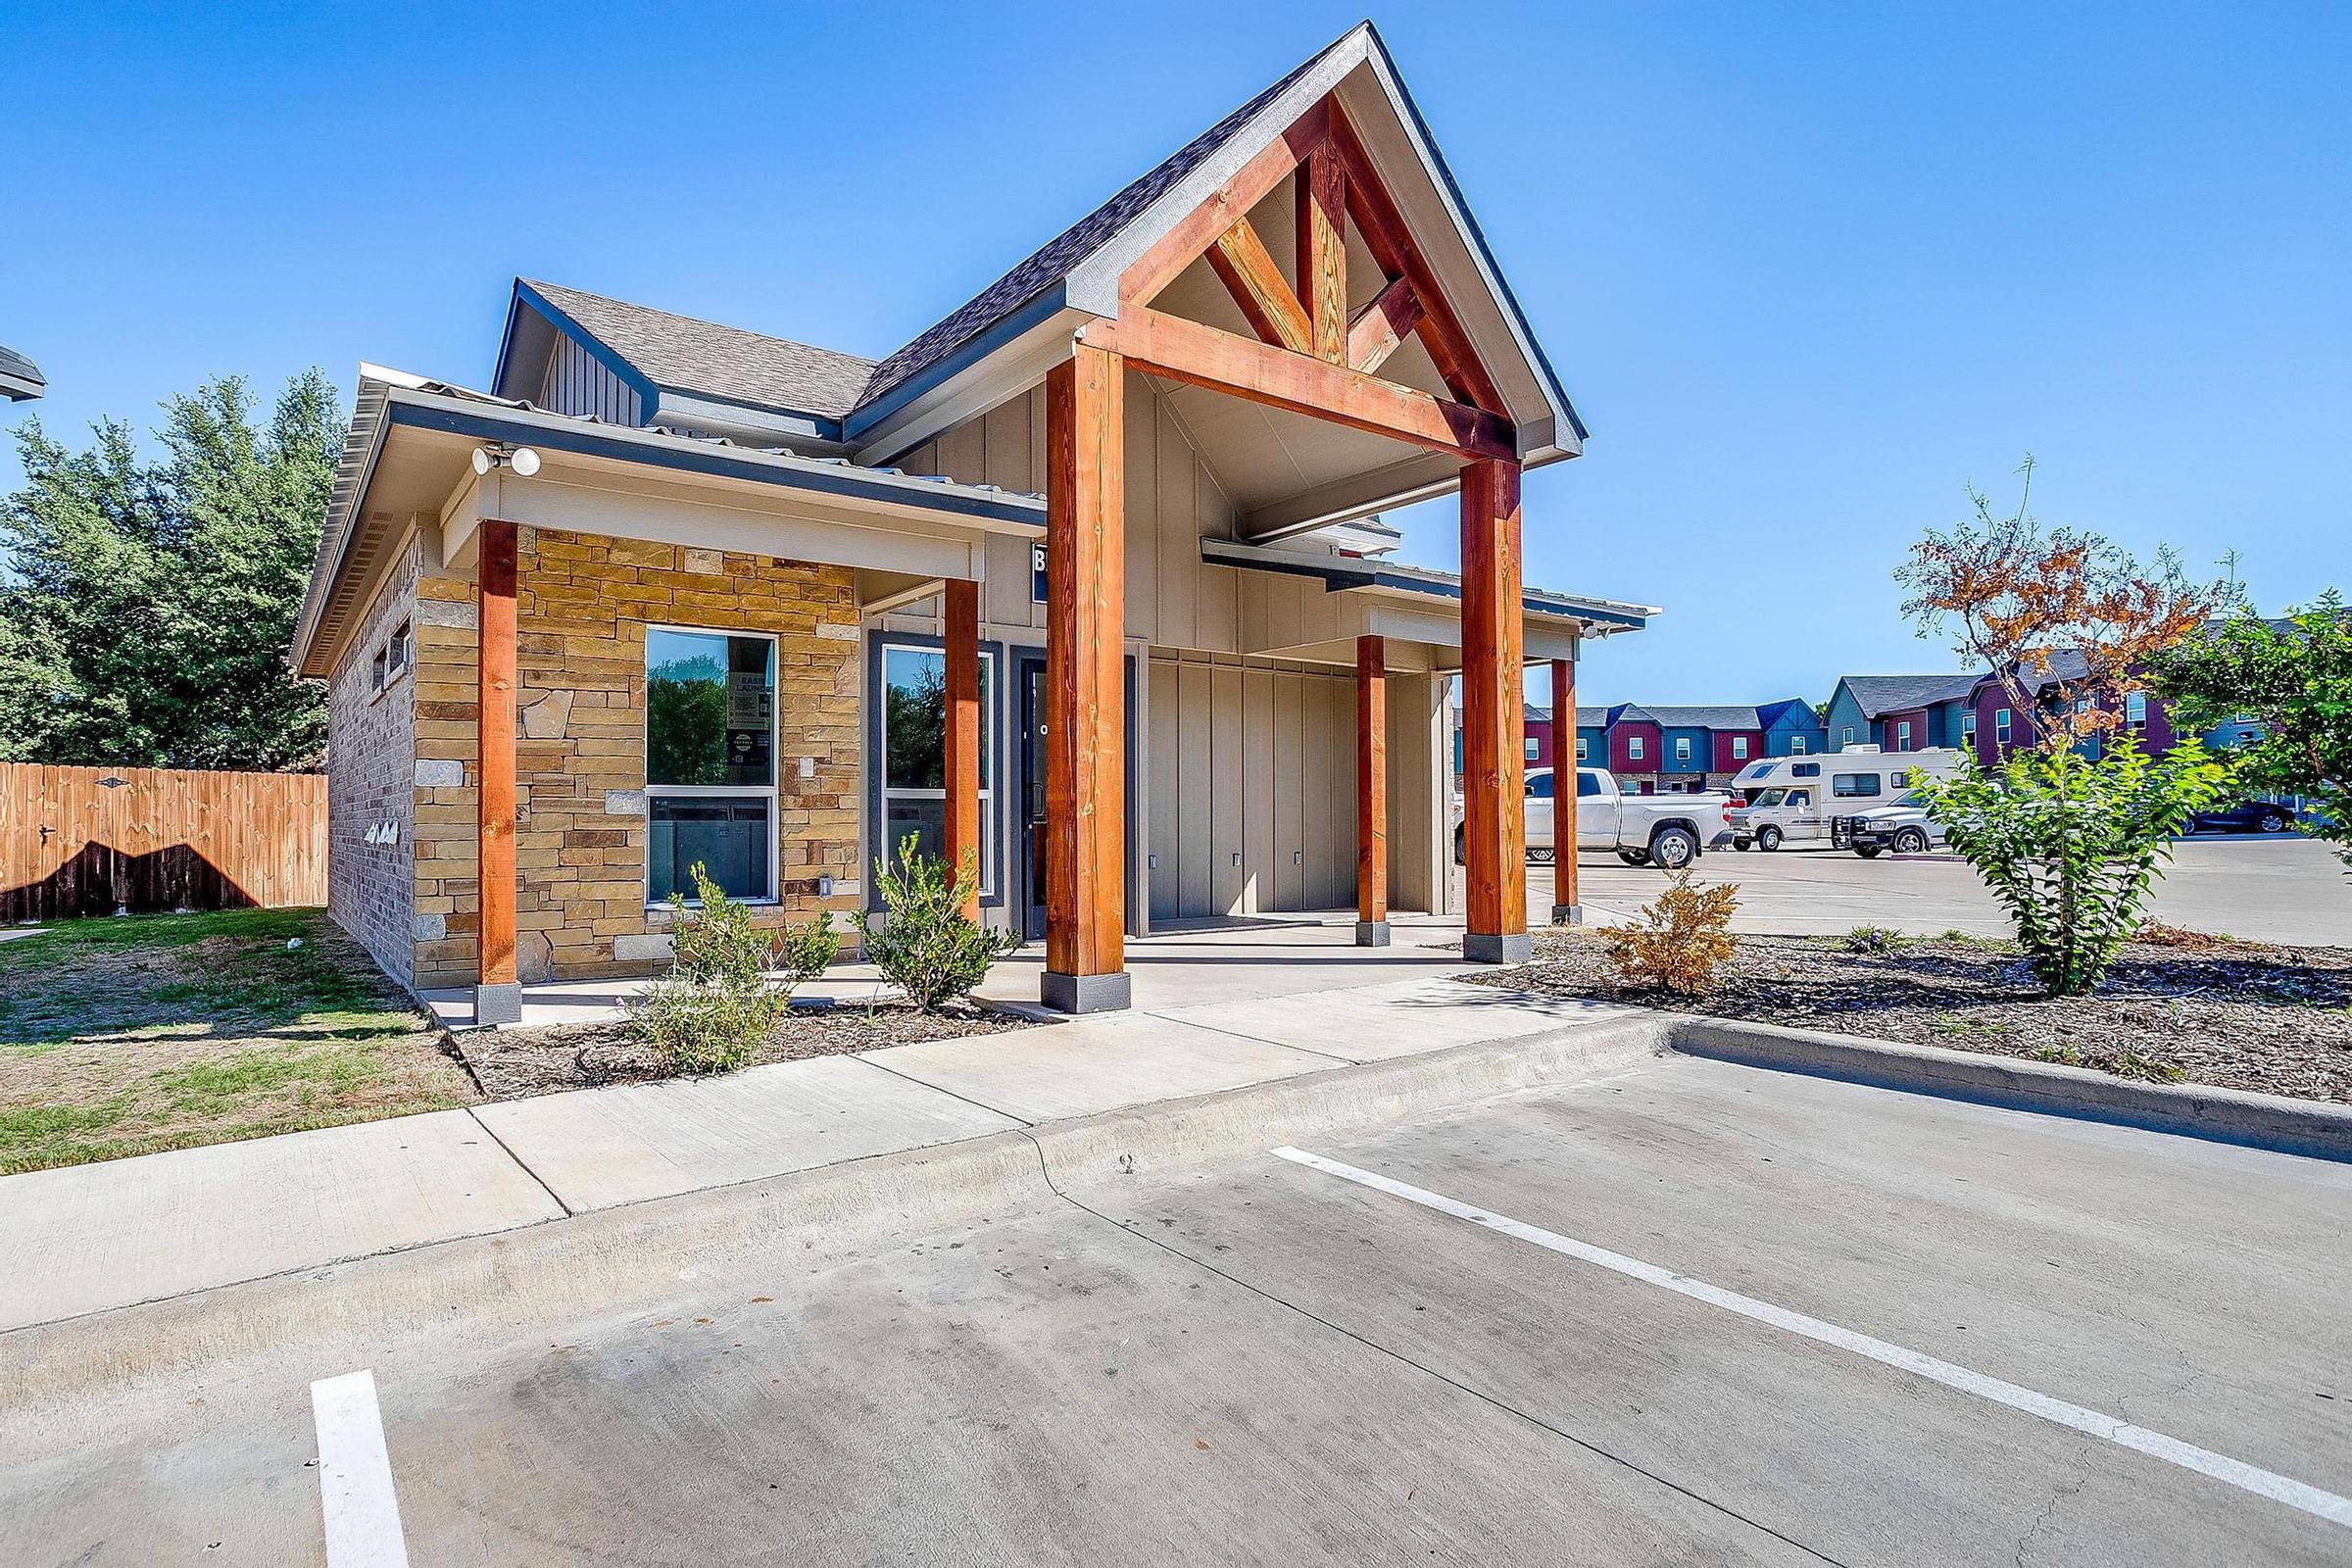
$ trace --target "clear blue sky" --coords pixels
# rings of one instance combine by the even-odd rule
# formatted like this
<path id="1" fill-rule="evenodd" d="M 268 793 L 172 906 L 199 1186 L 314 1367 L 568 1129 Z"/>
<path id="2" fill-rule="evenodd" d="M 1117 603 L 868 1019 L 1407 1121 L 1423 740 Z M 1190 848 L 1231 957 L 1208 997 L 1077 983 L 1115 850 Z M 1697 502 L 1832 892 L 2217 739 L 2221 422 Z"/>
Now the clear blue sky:
<path id="1" fill-rule="evenodd" d="M 1596 648 L 1583 677 L 1587 701 L 1742 701 L 1826 693 L 1838 673 L 1954 667 L 1901 624 L 1888 573 L 1923 527 L 1958 516 L 1970 479 L 2005 495 L 2024 452 L 2040 459 L 2039 512 L 2144 551 L 2168 541 L 2201 569 L 2234 547 L 2257 601 L 2275 607 L 2352 576 L 2352 5 L 1397 5 L 1374 15 L 1593 435 L 1586 455 L 1528 481 L 1528 579 L 1668 607 L 1649 631 Z M 1355 7 L 1218 3 L 1164 10 L 1150 29 L 1124 7 L 557 7 L 0 5 L 9 120 L 0 156 L 0 340 L 36 360 L 53 385 L 36 412 L 60 434 L 109 413 L 148 422 L 160 398 L 229 370 L 268 390 L 315 363 L 346 390 L 362 358 L 478 384 L 488 376 L 511 275 L 523 273 L 869 356 L 895 349 L 1057 229 L 1358 19 Z M 1403 513 L 1415 558 L 1451 564 L 1450 515 Z"/>

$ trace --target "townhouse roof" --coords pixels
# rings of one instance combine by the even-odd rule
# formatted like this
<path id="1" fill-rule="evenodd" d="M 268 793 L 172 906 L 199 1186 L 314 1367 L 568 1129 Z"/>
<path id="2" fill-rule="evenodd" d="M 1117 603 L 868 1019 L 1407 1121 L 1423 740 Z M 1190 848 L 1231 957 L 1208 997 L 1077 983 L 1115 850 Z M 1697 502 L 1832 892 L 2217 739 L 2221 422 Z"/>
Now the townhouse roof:
<path id="1" fill-rule="evenodd" d="M 1925 708 L 1938 703 L 1964 699 L 1972 693 L 1981 677 L 1974 674 L 1935 674 L 1927 675 L 1846 675 L 1839 681 L 1853 696 L 1865 718 Z"/>

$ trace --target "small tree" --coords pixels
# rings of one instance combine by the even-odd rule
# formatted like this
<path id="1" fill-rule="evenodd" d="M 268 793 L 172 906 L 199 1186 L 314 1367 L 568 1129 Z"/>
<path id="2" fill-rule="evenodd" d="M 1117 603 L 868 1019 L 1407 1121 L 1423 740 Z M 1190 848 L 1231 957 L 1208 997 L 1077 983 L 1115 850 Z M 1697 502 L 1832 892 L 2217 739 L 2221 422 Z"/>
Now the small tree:
<path id="1" fill-rule="evenodd" d="M 2160 863 L 2170 858 L 2170 841 L 2192 811 L 2210 806 L 2225 789 L 2229 769 L 2192 743 L 2153 762 L 2133 745 L 2121 746 L 2093 760 L 2072 746 L 2021 750 L 1990 770 L 1970 765 L 1952 778 L 1918 782 L 1951 848 L 1980 872 L 2016 926 L 2021 950 L 2038 981 L 2054 996 L 2086 995 L 2104 973 L 2120 945 L 2135 931 Z"/>
<path id="2" fill-rule="evenodd" d="M 932 1013 L 976 989 L 995 960 L 1020 944 L 1016 932 L 983 926 L 964 914 L 978 879 L 976 858 L 968 854 L 952 876 L 946 858 L 920 854 L 916 834 L 907 834 L 899 846 L 897 873 L 878 858 L 874 879 L 885 904 L 886 921 L 874 924 L 863 909 L 851 916 L 860 936 L 865 957 L 921 1009 Z"/>
<path id="3" fill-rule="evenodd" d="M 2214 623 L 2155 658 L 2150 673 L 2157 690 L 2172 704 L 2181 727 L 2209 728 L 2239 718 L 2250 718 L 2260 729 L 2241 752 L 2241 778 L 2250 785 L 2319 798 L 2323 814 L 2305 830 L 2337 843 L 2337 854 L 2352 866 L 2352 609 L 2334 591 L 2279 621 L 2266 621 L 2247 610 Z"/>
<path id="4" fill-rule="evenodd" d="M 1950 530 L 1930 530 L 1895 576 L 1912 594 L 1901 607 L 1923 636 L 1951 632 L 1958 652 L 1988 666 L 2025 726 L 2027 745 L 1990 770 L 1969 756 L 1951 778 L 1918 782 L 1931 813 L 2009 911 L 2030 965 L 2053 995 L 2081 995 L 2094 986 L 2136 920 L 2173 833 L 2225 790 L 2229 771 L 2192 740 L 2152 761 L 2129 734 L 2116 740 L 2129 695 L 2140 688 L 2148 662 L 2200 629 L 2233 594 L 2230 584 L 2193 584 L 2168 550 L 2147 568 L 2097 534 L 2043 529 L 2029 509 L 2034 462 L 2028 457 L 2017 510 L 2004 517 L 1972 486 L 1973 515 Z"/>

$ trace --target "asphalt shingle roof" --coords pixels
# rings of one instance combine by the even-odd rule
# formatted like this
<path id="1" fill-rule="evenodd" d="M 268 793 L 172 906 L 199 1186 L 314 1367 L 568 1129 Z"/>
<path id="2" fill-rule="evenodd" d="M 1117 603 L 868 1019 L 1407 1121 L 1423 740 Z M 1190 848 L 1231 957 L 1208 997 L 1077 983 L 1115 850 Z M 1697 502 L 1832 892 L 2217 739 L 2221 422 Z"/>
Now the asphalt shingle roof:
<path id="1" fill-rule="evenodd" d="M 1706 705 L 1698 706 L 1671 706 L 1645 705 L 1645 711 L 1663 726 L 1682 728 L 1697 727 L 1720 730 L 1752 730 L 1762 728 L 1756 709 L 1751 706 Z"/>
<path id="2" fill-rule="evenodd" d="M 1968 696 L 1981 677 L 1970 674 L 1938 674 L 1935 675 L 1847 675 L 1842 681 L 1854 697 L 1866 718 L 1876 718 L 1887 712 L 1899 712 Z"/>
<path id="3" fill-rule="evenodd" d="M 881 363 L 864 394 L 866 401 L 879 397 L 1006 318 L 1061 279 L 1198 166 L 1211 157 L 1261 110 L 1345 39 L 1318 53 L 1230 114 L 1011 269 L 995 282 Z"/>
<path id="4" fill-rule="evenodd" d="M 858 404 L 875 370 L 874 361 L 533 280 L 525 282 L 659 386 L 839 419 Z"/>

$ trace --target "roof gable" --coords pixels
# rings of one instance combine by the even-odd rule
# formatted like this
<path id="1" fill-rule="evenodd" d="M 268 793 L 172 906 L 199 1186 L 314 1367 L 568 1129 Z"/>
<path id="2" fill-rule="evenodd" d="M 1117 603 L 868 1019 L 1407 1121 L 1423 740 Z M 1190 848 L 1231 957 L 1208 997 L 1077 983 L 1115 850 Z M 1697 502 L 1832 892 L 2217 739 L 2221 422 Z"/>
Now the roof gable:
<path id="1" fill-rule="evenodd" d="M 1366 22 L 1271 85 L 1040 249 L 878 367 L 867 395 L 846 422 L 849 436 L 878 456 L 922 439 L 924 404 L 984 406 L 1038 374 L 1038 340 L 1060 336 L 1088 318 L 1118 318 L 1121 280 L 1128 268 L 1217 195 L 1230 179 L 1328 97 L 1339 105 L 1414 243 L 1430 258 L 1447 312 L 1460 318 L 1482 368 L 1494 374 L 1526 462 L 1539 463 L 1576 453 L 1585 432 L 1507 286 L 1375 29 Z M 995 387 L 984 367 L 1001 362 L 1011 384 Z M 954 391 L 975 381 L 986 382 L 993 397 Z"/>
<path id="2" fill-rule="evenodd" d="M 1866 719 L 1875 719 L 1885 714 L 1921 709 L 1943 702 L 1967 698 L 1981 677 L 1969 674 L 1939 674 L 1932 675 L 1847 675 L 1839 681 Z"/>

